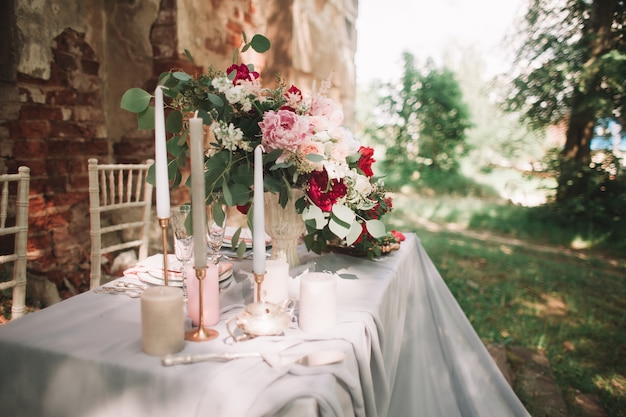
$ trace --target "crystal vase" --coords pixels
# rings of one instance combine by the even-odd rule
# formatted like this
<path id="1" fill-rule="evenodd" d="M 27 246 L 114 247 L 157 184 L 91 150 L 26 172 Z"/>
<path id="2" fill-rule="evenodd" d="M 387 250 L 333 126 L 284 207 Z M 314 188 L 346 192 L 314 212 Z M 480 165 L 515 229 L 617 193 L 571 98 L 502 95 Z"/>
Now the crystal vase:
<path id="1" fill-rule="evenodd" d="M 266 232 L 272 239 L 272 244 L 271 259 L 284 259 L 292 267 L 300 265 L 300 262 L 297 250 L 300 238 L 305 230 L 305 225 L 300 214 L 296 213 L 295 202 L 299 199 L 304 196 L 304 191 L 295 188 L 292 192 L 292 197 L 283 209 L 279 202 L 279 194 L 266 192 L 264 195 L 265 209 L 265 224 Z"/>

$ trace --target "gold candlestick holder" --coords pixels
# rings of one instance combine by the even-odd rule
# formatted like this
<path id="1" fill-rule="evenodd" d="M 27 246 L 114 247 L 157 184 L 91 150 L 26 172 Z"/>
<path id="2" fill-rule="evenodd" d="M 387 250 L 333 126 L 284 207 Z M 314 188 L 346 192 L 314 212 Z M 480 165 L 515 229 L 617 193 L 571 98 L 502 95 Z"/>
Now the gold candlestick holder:
<path id="1" fill-rule="evenodd" d="M 203 282 L 206 277 L 206 267 L 199 269 L 194 267 L 199 284 L 198 288 L 199 292 L 199 327 L 185 332 L 185 340 L 197 342 L 204 341 L 208 341 L 216 338 L 219 334 L 216 330 L 204 327 L 203 300 Z"/>
<path id="2" fill-rule="evenodd" d="M 168 265 L 168 256 L 167 233 L 167 227 L 168 229 L 170 218 L 158 218 L 160 227 L 161 227 L 162 231 L 163 258 L 163 268 L 164 282 L 165 286 L 169 286 L 168 279 L 169 272 Z"/>
<path id="3" fill-rule="evenodd" d="M 256 301 L 259 302 L 261 301 L 261 297 L 262 293 L 261 288 L 262 290 L 262 284 L 264 280 L 265 274 L 265 273 L 260 274 L 254 273 L 253 272 L 255 282 L 257 285 L 257 294 Z"/>

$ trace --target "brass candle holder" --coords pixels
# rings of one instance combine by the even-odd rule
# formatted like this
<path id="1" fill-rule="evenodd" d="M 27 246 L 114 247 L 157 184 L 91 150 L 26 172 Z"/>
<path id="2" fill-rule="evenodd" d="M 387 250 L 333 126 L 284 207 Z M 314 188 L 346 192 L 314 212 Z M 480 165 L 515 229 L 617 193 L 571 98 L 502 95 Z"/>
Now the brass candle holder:
<path id="1" fill-rule="evenodd" d="M 262 290 L 261 292 L 263 280 L 264 282 L 265 273 L 260 274 L 254 273 L 253 272 L 255 282 L 257 285 L 257 294 L 256 301 L 259 302 L 261 301 L 261 296 L 262 292 Z"/>
<path id="2" fill-rule="evenodd" d="M 194 267 L 199 284 L 198 288 L 199 292 L 199 327 L 185 332 L 185 340 L 197 342 L 204 341 L 208 341 L 216 338 L 219 334 L 216 330 L 207 328 L 204 327 L 203 300 L 203 282 L 206 277 L 206 267 L 199 269 Z"/>
<path id="3" fill-rule="evenodd" d="M 162 231 L 163 256 L 163 266 L 164 282 L 165 286 L 169 286 L 168 277 L 169 273 L 168 264 L 168 256 L 167 233 L 167 227 L 168 229 L 170 218 L 158 218 L 160 227 L 161 227 Z"/>

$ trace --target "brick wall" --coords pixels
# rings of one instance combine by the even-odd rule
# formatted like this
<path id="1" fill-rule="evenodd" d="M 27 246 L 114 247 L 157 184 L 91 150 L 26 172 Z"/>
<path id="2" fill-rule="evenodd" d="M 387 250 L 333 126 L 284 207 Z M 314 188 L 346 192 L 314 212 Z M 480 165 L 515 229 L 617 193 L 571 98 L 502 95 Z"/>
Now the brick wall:
<path id="1" fill-rule="evenodd" d="M 85 266 L 89 249 L 88 217 L 86 161 L 88 157 L 108 158 L 108 143 L 102 110 L 101 81 L 98 75 L 100 65 L 93 51 L 85 41 L 84 35 L 69 28 L 52 41 L 51 77 L 46 81 L 18 73 L 15 86 L 2 105 L 12 110 L 2 117 L 2 140 L 7 146 L 3 147 L 2 156 L 7 172 L 15 172 L 20 164 L 31 167 L 30 217 L 28 247 L 30 273 L 45 276 L 59 287 L 62 292 L 70 285 L 82 290 L 88 280 L 88 270 Z"/>
<path id="2" fill-rule="evenodd" d="M 19 165 L 31 167 L 31 185 L 29 214 L 28 269 L 29 278 L 39 276 L 54 283 L 64 298 L 89 287 L 89 227 L 87 159 L 93 157 L 105 162 L 129 163 L 143 161 L 154 156 L 153 132 L 137 130 L 133 115 L 119 109 L 121 94 L 130 87 L 141 87 L 152 92 L 161 72 L 177 67 L 192 72 L 203 72 L 210 63 L 224 69 L 231 61 L 233 52 L 241 41 L 241 31 L 270 35 L 273 53 L 263 58 L 272 59 L 272 70 L 285 74 L 293 63 L 290 55 L 280 53 L 292 49 L 292 28 L 287 32 L 283 20 L 288 19 L 295 3 L 301 3 L 319 14 L 299 13 L 303 16 L 314 16 L 318 21 L 309 22 L 330 35 L 323 13 L 335 16 L 342 13 L 338 6 L 350 8 L 350 18 L 354 17 L 355 0 L 234 0 L 227 2 L 212 0 L 143 0 L 139 2 L 76 2 L 53 13 L 54 4 L 47 0 L 34 5 L 26 0 L 0 2 L 1 28 L 0 55 L 3 59 L 0 74 L 0 173 L 17 171 Z M 330 49 L 323 54 L 319 50 L 302 52 L 336 59 L 338 48 L 324 41 L 317 47 Z M 181 53 L 183 48 L 191 48 L 198 63 L 202 57 L 203 66 L 194 67 Z M 172 204 L 186 200 L 186 192 L 175 191 L 172 195 Z M 42 55 L 36 48 L 45 49 L 48 44 L 51 49 Z M 334 66 L 345 67 L 346 62 L 335 62 Z M 272 22 L 281 22 L 278 28 L 272 28 Z M 306 72 L 302 67 L 296 72 L 300 76 Z"/>

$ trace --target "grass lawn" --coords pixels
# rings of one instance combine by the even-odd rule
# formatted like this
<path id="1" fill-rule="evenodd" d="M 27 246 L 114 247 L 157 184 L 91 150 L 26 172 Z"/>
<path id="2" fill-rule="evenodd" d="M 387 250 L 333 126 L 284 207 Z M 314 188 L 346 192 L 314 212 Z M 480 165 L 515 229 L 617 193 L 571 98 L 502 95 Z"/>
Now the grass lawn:
<path id="1" fill-rule="evenodd" d="M 507 240 L 501 235 L 490 235 L 486 229 L 470 234 L 464 232 L 471 223 L 470 214 L 476 210 L 485 210 L 483 203 L 469 199 L 436 200 L 402 196 L 394 198 L 394 210 L 386 221 L 399 230 L 416 232 L 449 287 L 479 335 L 485 341 L 544 350 L 567 405 L 569 416 L 587 416 L 576 404 L 575 396 L 581 393 L 595 395 L 607 414 L 614 417 L 626 416 L 626 259 L 605 258 L 599 253 L 576 251 L 555 244 L 526 237 Z M 541 411 L 528 408 L 532 416 L 546 415 Z M 510 219 L 514 229 L 515 219 Z M 513 233 L 508 237 L 521 235 Z"/>

